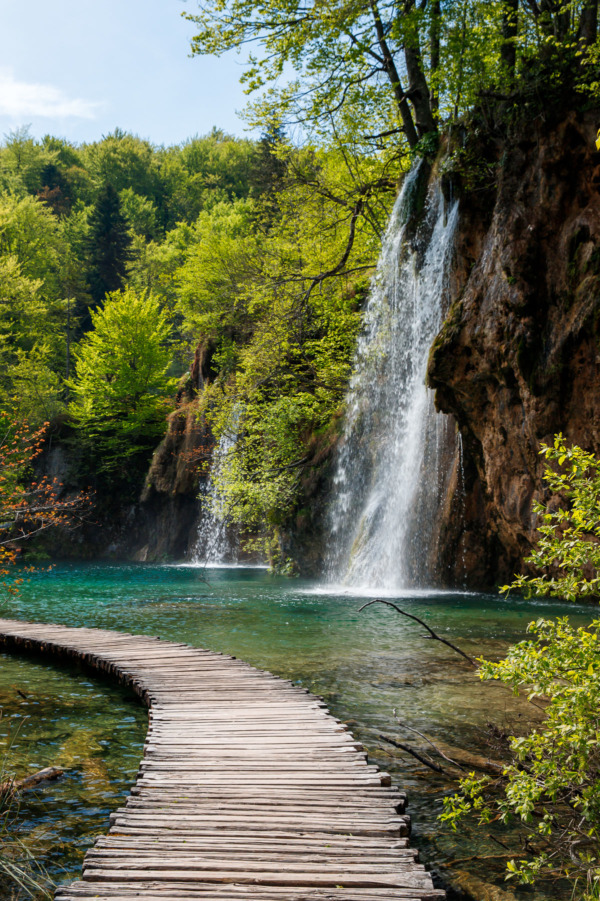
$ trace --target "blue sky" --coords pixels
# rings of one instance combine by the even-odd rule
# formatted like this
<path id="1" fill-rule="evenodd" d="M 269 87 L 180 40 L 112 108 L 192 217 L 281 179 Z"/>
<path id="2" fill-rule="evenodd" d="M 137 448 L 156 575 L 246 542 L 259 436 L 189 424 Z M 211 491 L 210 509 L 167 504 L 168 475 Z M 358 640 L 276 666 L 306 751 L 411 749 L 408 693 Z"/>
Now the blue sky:
<path id="1" fill-rule="evenodd" d="M 95 140 L 119 127 L 159 144 L 176 144 L 195 134 L 204 134 L 215 125 L 235 134 L 244 135 L 245 124 L 235 115 L 247 102 L 239 83 L 241 60 L 233 53 L 221 58 L 189 57 L 189 41 L 195 26 L 181 18 L 181 11 L 194 12 L 195 0 L 67 0 L 0 0 L 0 32 L 3 41 L 0 62 L 0 136 L 28 123 L 35 137 L 50 133 L 78 142 Z"/>

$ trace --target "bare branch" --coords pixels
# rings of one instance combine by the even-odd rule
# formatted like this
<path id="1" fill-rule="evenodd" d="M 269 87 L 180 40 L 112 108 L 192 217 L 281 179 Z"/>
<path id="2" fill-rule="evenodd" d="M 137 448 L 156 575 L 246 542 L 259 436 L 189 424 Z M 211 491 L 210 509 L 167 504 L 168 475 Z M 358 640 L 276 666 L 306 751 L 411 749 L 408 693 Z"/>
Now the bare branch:
<path id="1" fill-rule="evenodd" d="M 443 768 L 427 757 L 423 756 L 409 746 L 399 742 L 389 737 L 382 734 L 378 734 L 378 738 L 410 754 L 426 766 L 441 774 L 445 774 L 446 771 Z"/>
<path id="2" fill-rule="evenodd" d="M 402 615 L 407 617 L 417 622 L 425 628 L 429 633 L 430 637 L 444 644 L 449 647 L 469 662 L 472 666 L 476 667 L 476 662 L 468 655 L 452 643 L 438 635 L 430 626 L 421 619 L 415 615 L 402 610 L 398 606 L 391 602 L 379 599 L 375 599 L 365 604 L 359 608 L 359 612 L 374 604 L 383 604 L 392 608 Z"/>
<path id="3" fill-rule="evenodd" d="M 398 725 L 416 734 L 429 744 L 437 753 L 449 763 L 459 769 L 464 770 L 464 767 L 449 757 L 429 738 L 418 730 L 401 721 L 396 717 Z"/>

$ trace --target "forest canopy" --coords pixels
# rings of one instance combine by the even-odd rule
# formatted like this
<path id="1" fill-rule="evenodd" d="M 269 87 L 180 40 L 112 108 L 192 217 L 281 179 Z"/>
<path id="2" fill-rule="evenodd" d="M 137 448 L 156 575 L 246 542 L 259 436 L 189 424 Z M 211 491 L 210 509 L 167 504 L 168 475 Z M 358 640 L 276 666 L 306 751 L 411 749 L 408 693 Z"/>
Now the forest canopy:
<path id="1" fill-rule="evenodd" d="M 196 54 L 220 54 L 233 49 L 250 50 L 242 79 L 249 93 L 262 92 L 249 109 L 250 121 L 300 125 L 310 134 L 321 138 L 342 137 L 358 147 L 395 149 L 402 135 L 411 148 L 442 124 L 466 114 L 488 93 L 505 96 L 542 87 L 546 92 L 553 82 L 574 81 L 597 93 L 597 74 L 589 73 L 597 61 L 598 0 L 441 0 L 313 0 L 269 0 L 257 6 L 245 0 L 199 0 L 199 13 L 186 15 L 199 28 L 191 46 Z"/>

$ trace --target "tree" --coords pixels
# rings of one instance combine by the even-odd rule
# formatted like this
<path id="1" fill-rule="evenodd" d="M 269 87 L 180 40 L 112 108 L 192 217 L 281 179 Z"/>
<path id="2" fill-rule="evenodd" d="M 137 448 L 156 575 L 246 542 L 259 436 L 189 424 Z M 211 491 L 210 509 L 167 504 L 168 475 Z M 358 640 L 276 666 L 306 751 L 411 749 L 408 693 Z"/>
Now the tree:
<path id="1" fill-rule="evenodd" d="M 122 212 L 119 196 L 111 184 L 105 184 L 99 193 L 89 219 L 90 228 L 88 242 L 90 253 L 90 263 L 88 282 L 94 308 L 100 304 L 107 293 L 121 290 L 125 284 L 132 240 L 126 219 Z"/>
<path id="2" fill-rule="evenodd" d="M 26 421 L 9 411 L 0 411 L 0 575 L 3 579 L 2 586 L 11 593 L 15 592 L 22 580 L 12 575 L 12 566 L 16 561 L 18 549 L 22 542 L 30 539 L 49 529 L 72 527 L 90 508 L 92 500 L 88 492 L 65 494 L 61 485 L 56 480 L 45 477 L 38 479 L 32 478 L 32 468 L 36 459 L 42 452 L 46 436 L 48 423 L 35 430 L 31 429 Z"/>
<path id="3" fill-rule="evenodd" d="M 256 200 L 220 205 L 199 217 L 192 232 L 197 241 L 189 245 L 175 278 L 179 288 L 179 308 L 191 333 L 202 335 L 212 382 L 203 388 L 199 402 L 217 440 L 236 437 L 228 455 L 213 474 L 222 511 L 240 526 L 265 537 L 264 550 L 277 552 L 278 538 L 287 529 L 299 499 L 302 480 L 314 455 L 315 436 L 326 431 L 344 399 L 360 318 L 358 306 L 378 250 L 379 232 L 387 209 L 372 208 L 373 223 L 361 217 L 346 182 L 343 159 L 333 151 L 288 151 L 289 175 L 278 191 L 276 208 Z"/>
<path id="4" fill-rule="evenodd" d="M 171 354 L 168 343 L 172 329 L 153 294 L 137 294 L 131 289 L 107 295 L 103 307 L 92 314 L 92 330 L 85 335 L 76 353 L 75 378 L 69 383 L 72 391 L 71 416 L 85 443 L 93 448 L 104 470 L 113 470 L 127 459 L 148 451 L 164 430 L 170 395 L 175 381 L 168 376 Z"/>
<path id="5" fill-rule="evenodd" d="M 48 205 L 56 215 L 63 215 L 67 214 L 71 211 L 73 199 L 69 182 L 63 171 L 56 164 L 51 162 L 45 165 L 40 175 L 40 179 L 42 186 L 38 192 L 38 198 Z"/>
<path id="6" fill-rule="evenodd" d="M 156 203 L 160 199 L 161 183 L 159 172 L 159 155 L 150 143 L 116 128 L 113 133 L 106 136 L 100 141 L 85 146 L 81 152 L 82 159 L 96 188 L 101 191 L 106 184 L 111 184 L 118 193 L 128 188 Z"/>
<path id="7" fill-rule="evenodd" d="M 531 638 L 510 648 L 505 659 L 497 663 L 482 661 L 481 678 L 498 680 L 546 704 L 544 722 L 526 736 L 510 738 L 511 761 L 499 779 L 468 777 L 462 781 L 459 795 L 445 799 L 443 819 L 455 826 L 467 814 L 476 815 L 482 824 L 495 819 L 520 822 L 528 832 L 527 855 L 508 863 L 508 876 L 532 885 L 540 876 L 568 878 L 575 882 L 574 896 L 591 901 L 600 895 L 600 618 L 594 619 L 588 627 L 573 628 L 566 617 L 553 621 L 541 619 L 528 625 Z M 574 600 L 600 596 L 600 459 L 576 446 L 568 447 L 561 434 L 549 445 L 542 444 L 541 454 L 558 466 L 558 470 L 547 467 L 544 478 L 553 498 L 547 504 L 535 503 L 540 540 L 526 562 L 541 570 L 540 575 L 520 576 L 502 590 L 522 591 L 529 597 L 552 596 Z"/>
<path id="8" fill-rule="evenodd" d="M 63 293 L 63 277 L 70 265 L 71 256 L 63 225 L 44 203 L 31 197 L 18 198 L 7 195 L 0 200 L 0 409 L 18 407 L 20 416 L 26 416 L 34 427 L 58 414 L 63 403 L 61 377 L 65 371 L 67 305 Z"/>
<path id="9" fill-rule="evenodd" d="M 200 13 L 186 16 L 200 29 L 192 41 L 192 53 L 219 54 L 252 43 L 262 46 L 264 53 L 261 59 L 251 55 L 243 80 L 251 91 L 277 81 L 289 68 L 302 75 L 302 80 L 293 81 L 268 102 L 269 113 L 263 121 L 280 122 L 277 105 L 307 126 L 329 127 L 331 117 L 360 101 L 360 94 L 368 95 L 372 118 L 376 117 L 378 104 L 397 121 L 396 133 L 403 131 L 410 146 L 414 147 L 423 135 L 436 129 L 426 80 L 420 30 L 415 26 L 422 15 L 413 0 L 405 0 L 401 3 L 345 0 L 311 5 L 272 0 L 258 7 L 243 0 L 218 0 L 200 3 Z M 404 72 L 397 67 L 399 52 L 403 55 Z"/>
<path id="10" fill-rule="evenodd" d="M 170 148 L 161 154 L 161 174 L 164 184 L 164 224 L 170 228 L 182 221 L 192 223 L 202 211 L 209 210 L 218 203 L 231 202 L 248 197 L 256 161 L 256 146 L 253 141 L 236 138 L 214 128 L 209 134 L 191 139 L 179 146 Z"/>
<path id="11" fill-rule="evenodd" d="M 56 155 L 50 148 L 40 144 L 31 137 L 28 125 L 9 133 L 0 152 L 0 184 L 14 194 L 20 195 L 37 193 L 41 186 L 40 179 L 41 174 L 47 165 L 55 161 Z"/>
<path id="12" fill-rule="evenodd" d="M 458 118 L 487 96 L 518 109 L 529 92 L 540 92 L 540 102 L 547 109 L 549 87 L 567 93 L 584 81 L 597 92 L 598 28 L 598 0 L 457 0 L 322 0 L 309 4 L 296 0 L 268 0 L 258 5 L 245 0 L 200 0 L 198 13 L 185 16 L 198 27 L 191 44 L 193 54 L 222 54 L 233 49 L 248 54 L 242 80 L 248 92 L 263 91 L 248 111 L 249 119 L 258 126 L 298 123 L 305 134 L 335 137 L 339 145 L 374 146 L 393 154 L 402 135 L 413 150 L 426 135 L 437 132 L 440 121 Z M 515 73 L 521 76 L 522 86 L 516 91 Z"/>

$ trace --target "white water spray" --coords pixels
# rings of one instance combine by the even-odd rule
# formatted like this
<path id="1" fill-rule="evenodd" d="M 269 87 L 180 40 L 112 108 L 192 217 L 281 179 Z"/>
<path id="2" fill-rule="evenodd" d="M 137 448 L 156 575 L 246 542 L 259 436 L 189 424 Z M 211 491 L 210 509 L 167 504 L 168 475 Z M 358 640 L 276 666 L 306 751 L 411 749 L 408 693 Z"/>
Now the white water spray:
<path id="1" fill-rule="evenodd" d="M 442 461 L 447 443 L 448 419 L 434 411 L 432 392 L 424 386 L 429 349 L 442 323 L 443 302 L 458 212 L 456 203 L 447 210 L 439 184 L 429 195 L 421 226 L 409 244 L 407 237 L 408 223 L 419 184 L 419 169 L 410 172 L 392 212 L 366 310 L 364 332 L 359 341 L 349 393 L 344 432 L 338 455 L 330 514 L 331 539 L 327 568 L 329 581 L 360 587 L 402 588 L 411 585 L 422 585 L 428 576 L 426 563 L 445 475 Z"/>

